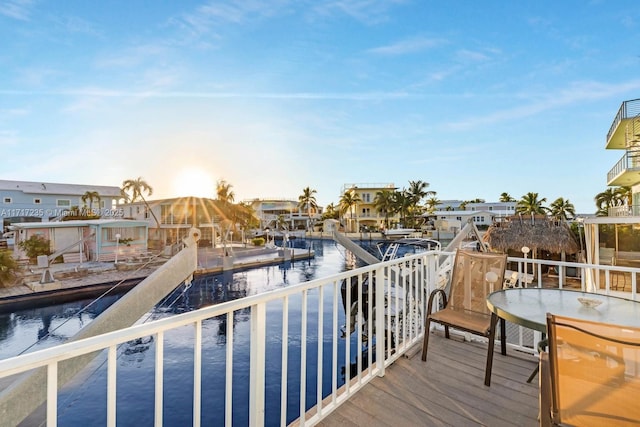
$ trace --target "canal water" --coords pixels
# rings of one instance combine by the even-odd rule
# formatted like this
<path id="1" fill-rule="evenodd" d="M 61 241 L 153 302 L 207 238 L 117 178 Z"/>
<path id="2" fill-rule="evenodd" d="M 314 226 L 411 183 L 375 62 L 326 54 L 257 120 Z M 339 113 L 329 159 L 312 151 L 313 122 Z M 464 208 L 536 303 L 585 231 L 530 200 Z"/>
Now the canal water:
<path id="1" fill-rule="evenodd" d="M 145 322 L 219 303 L 335 274 L 357 266 L 354 256 L 332 241 L 298 239 L 296 246 L 310 245 L 316 256 L 309 260 L 199 277 L 194 280 L 191 287 L 180 286 L 139 321 Z M 85 326 L 121 296 L 109 295 L 97 301 L 89 299 L 57 304 L 53 300 L 50 306 L 0 314 L 0 359 L 56 345 L 63 342 Z M 155 349 L 153 337 L 124 344 L 119 350 L 117 373 L 117 425 L 122 426 L 152 426 L 154 410 L 154 361 Z M 165 334 L 164 385 L 164 426 L 186 426 L 192 424 L 193 356 L 194 327 L 184 327 Z M 104 354 L 64 388 L 59 397 L 59 426 L 72 426 L 104 425 L 106 421 L 106 362 Z M 203 323 L 202 425 L 213 426 L 224 425 L 224 410 L 226 355 L 226 318 L 213 318 Z M 233 425 L 248 426 L 250 312 L 236 311 L 233 316 Z M 280 400 L 282 307 L 278 302 L 267 306 L 268 336 L 266 346 L 266 425 L 277 426 L 280 420 Z M 300 369 L 300 327 L 300 299 L 290 298 L 288 392 L 287 423 L 299 417 Z M 306 398 L 308 407 L 315 405 L 317 361 L 317 324 L 310 320 L 307 331 L 307 357 Z M 337 375 L 339 387 L 344 383 L 344 366 L 326 366 L 321 382 L 326 395 L 331 389 L 333 375 Z M 43 411 L 28 418 L 26 425 L 43 425 Z M 324 359 L 331 365 L 331 341 L 326 341 Z M 317 293 L 310 292 L 308 307 L 317 307 Z M 331 307 L 333 292 L 325 292 L 326 307 Z M 331 316 L 328 310 L 324 317 L 327 331 L 331 326 Z M 339 359 L 344 361 L 344 340 L 340 340 Z M 344 312 L 339 314 L 339 323 L 344 324 Z M 353 337 L 350 345 L 356 345 Z"/>

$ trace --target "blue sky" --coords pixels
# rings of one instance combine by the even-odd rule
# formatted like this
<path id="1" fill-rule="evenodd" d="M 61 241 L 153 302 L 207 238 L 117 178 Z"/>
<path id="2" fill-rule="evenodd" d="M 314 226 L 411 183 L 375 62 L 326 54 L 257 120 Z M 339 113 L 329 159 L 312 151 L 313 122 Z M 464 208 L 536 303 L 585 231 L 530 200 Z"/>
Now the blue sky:
<path id="1" fill-rule="evenodd" d="M 503 191 L 518 199 L 528 192 L 537 192 L 549 203 L 559 197 L 568 198 L 580 213 L 594 213 L 594 195 L 606 189 L 606 174 L 622 156 L 623 151 L 605 150 L 605 136 L 622 101 L 640 97 L 640 11 L 637 1 L 429 1 L 425 0 L 247 1 L 89 1 L 0 0 L 0 179 L 115 185 L 140 176 L 154 187 L 154 197 L 189 195 L 215 197 L 215 182 L 222 178 L 231 184 L 237 200 L 259 197 L 297 198 L 307 186 L 316 190 L 318 204 L 337 203 L 344 183 L 394 183 L 401 188 L 411 180 L 425 180 L 440 200 L 481 198 L 495 202 Z"/>

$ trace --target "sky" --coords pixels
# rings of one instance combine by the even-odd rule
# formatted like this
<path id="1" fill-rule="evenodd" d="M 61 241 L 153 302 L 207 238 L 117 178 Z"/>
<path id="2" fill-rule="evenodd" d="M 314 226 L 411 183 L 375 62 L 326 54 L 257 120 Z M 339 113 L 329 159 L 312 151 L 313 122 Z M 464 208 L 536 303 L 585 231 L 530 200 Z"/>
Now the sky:
<path id="1" fill-rule="evenodd" d="M 182 196 L 216 197 L 216 181 L 226 180 L 238 201 L 273 197 L 297 200 L 307 186 L 312 188 L 319 205 L 337 204 L 344 184 L 392 183 L 400 189 L 417 180 L 426 182 L 439 200 L 497 200 L 504 191 L 517 199 L 534 191 L 549 204 L 560 196 L 573 203 L 578 213 L 595 213 L 594 195 L 607 189 L 605 176 L 625 152 L 605 149 L 605 138 L 622 101 L 640 98 L 640 11 L 637 1 L 482 1 L 378 0 L 170 1 L 0 0 L 0 179 L 121 186 L 123 180 L 141 177 L 153 187 L 153 199 Z"/>

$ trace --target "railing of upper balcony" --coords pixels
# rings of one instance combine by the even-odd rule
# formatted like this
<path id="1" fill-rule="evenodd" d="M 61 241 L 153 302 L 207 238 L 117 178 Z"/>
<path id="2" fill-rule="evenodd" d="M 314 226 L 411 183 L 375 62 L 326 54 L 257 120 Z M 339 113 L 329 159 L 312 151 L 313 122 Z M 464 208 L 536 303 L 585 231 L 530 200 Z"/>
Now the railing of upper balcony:
<path id="1" fill-rule="evenodd" d="M 607 174 L 607 182 L 610 183 L 611 182 L 623 173 L 629 170 L 640 168 L 640 152 L 635 150 L 628 150 L 622 157 Z"/>
<path id="2" fill-rule="evenodd" d="M 170 367 L 172 357 L 165 358 L 165 337 L 180 335 L 180 344 L 193 348 L 193 369 L 184 374 L 193 377 L 190 406 L 183 409 L 194 426 L 200 426 L 203 407 L 202 380 L 207 369 L 205 341 L 208 320 L 218 317 L 226 320 L 226 361 L 226 375 L 219 379 L 225 386 L 225 392 L 218 397 L 224 401 L 224 425 L 233 425 L 233 407 L 241 401 L 247 402 L 249 426 L 265 425 L 265 406 L 280 407 L 279 420 L 270 419 L 267 423 L 285 425 L 296 420 L 302 426 L 315 424 L 375 377 L 384 375 L 384 369 L 422 339 L 425 307 L 429 292 L 439 283 L 438 258 L 453 254 L 433 251 L 377 264 L 293 286 L 228 302 L 118 331 L 0 361 L 0 378 L 43 367 L 47 368 L 47 426 L 56 426 L 58 387 L 56 373 L 59 362 L 97 351 L 106 364 L 105 420 L 96 422 L 116 426 L 118 376 L 116 363 L 121 344 L 151 336 L 155 354 L 155 413 L 156 425 L 162 425 L 163 412 L 179 410 L 162 399 L 166 393 L 163 372 Z M 602 293 L 616 293 L 635 299 L 637 295 L 637 275 L 640 269 L 616 266 L 604 266 L 509 257 L 508 261 L 525 277 L 531 277 L 529 286 L 587 288 L 587 277 L 593 278 Z M 234 353 L 234 315 L 250 316 L 250 350 L 248 398 L 234 395 L 234 359 L 247 356 Z M 511 327 L 507 335 L 509 346 L 533 353 L 540 337 L 520 327 Z M 266 358 L 267 337 L 281 344 L 279 368 Z M 282 370 L 275 384 L 267 382 L 267 365 L 269 370 Z M 340 366 L 345 366 L 344 386 L 338 380 Z M 620 275 L 625 275 L 624 292 L 620 291 Z M 275 396 L 266 390 L 280 390 L 280 396 Z M 292 405 L 290 401 L 292 395 L 300 400 Z M 324 379 L 320 381 L 309 380 L 310 377 Z M 295 386 L 289 379 L 296 377 Z M 296 408 L 293 414 L 287 408 Z M 371 351 L 361 351 L 368 346 Z"/>
<path id="3" fill-rule="evenodd" d="M 640 216 L 640 205 L 633 205 L 631 206 L 625 205 L 621 206 L 614 206 L 608 208 L 608 217 L 621 217 L 636 216 Z"/>
<path id="4" fill-rule="evenodd" d="M 616 129 L 620 122 L 623 120 L 640 114 L 640 99 L 635 99 L 623 102 L 614 119 L 609 131 L 607 135 L 607 141 L 609 141 Z"/>

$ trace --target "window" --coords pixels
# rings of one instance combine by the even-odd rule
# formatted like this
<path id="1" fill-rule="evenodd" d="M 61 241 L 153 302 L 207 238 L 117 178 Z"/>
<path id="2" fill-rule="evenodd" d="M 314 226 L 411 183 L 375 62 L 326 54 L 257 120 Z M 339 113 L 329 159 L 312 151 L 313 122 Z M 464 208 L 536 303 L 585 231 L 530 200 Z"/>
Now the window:
<path id="1" fill-rule="evenodd" d="M 103 229 L 103 237 L 105 241 L 116 242 L 116 235 L 120 234 L 119 241 L 121 241 L 124 239 L 130 239 L 133 241 L 137 241 L 143 239 L 143 227 L 128 228 L 118 227 L 108 228 Z"/>
<path id="2" fill-rule="evenodd" d="M 3 199 L 3 203 L 6 204 L 11 204 L 12 202 L 12 198 L 10 197 L 4 197 Z"/>
<path id="3" fill-rule="evenodd" d="M 71 201 L 68 199 L 57 199 L 56 204 L 57 207 L 70 207 L 71 205 Z"/>
<path id="4" fill-rule="evenodd" d="M 34 198 L 33 201 L 33 203 L 37 205 L 37 204 L 41 204 L 41 199 L 39 198 Z"/>

